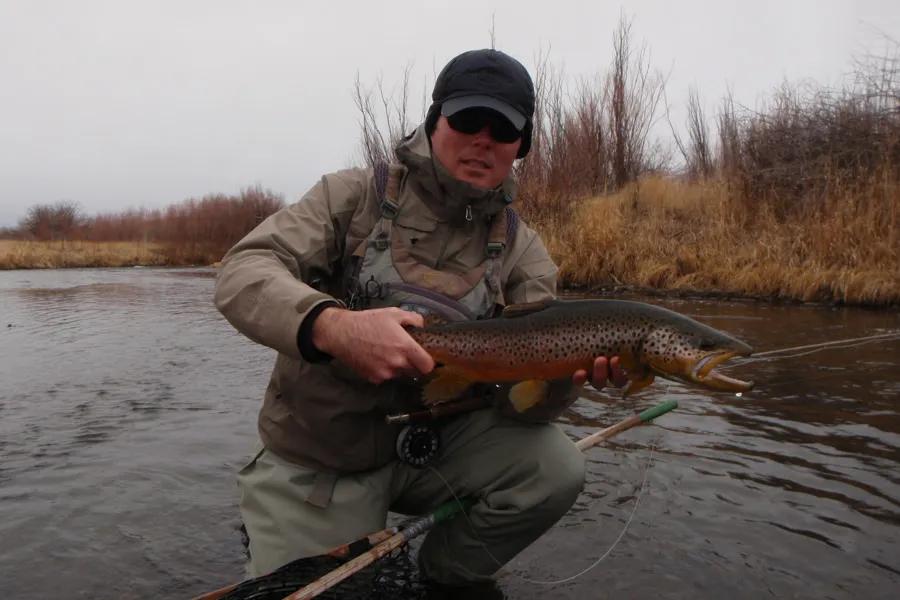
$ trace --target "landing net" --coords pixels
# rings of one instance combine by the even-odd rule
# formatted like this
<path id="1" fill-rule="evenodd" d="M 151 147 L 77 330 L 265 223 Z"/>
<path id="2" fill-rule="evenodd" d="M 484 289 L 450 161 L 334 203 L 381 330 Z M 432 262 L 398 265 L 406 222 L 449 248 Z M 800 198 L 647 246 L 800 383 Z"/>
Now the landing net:
<path id="1" fill-rule="evenodd" d="M 418 571 L 407 544 L 387 556 L 345 580 L 317 597 L 327 600 L 419 600 L 427 597 L 426 586 L 419 580 Z M 299 559 L 287 564 L 270 574 L 246 581 L 224 596 L 221 600 L 280 600 L 352 559 L 353 556 L 341 559 L 325 555 Z"/>

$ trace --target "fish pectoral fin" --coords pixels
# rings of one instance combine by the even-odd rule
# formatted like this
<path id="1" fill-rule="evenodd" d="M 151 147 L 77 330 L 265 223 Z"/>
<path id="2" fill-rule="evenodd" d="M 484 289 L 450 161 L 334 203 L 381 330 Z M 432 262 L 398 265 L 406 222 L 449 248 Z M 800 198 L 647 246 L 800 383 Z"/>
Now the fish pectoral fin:
<path id="1" fill-rule="evenodd" d="M 475 382 L 470 379 L 459 372 L 447 367 L 438 367 L 433 370 L 434 377 L 423 387 L 422 397 L 423 403 L 428 406 L 443 403 L 457 399 Z"/>
<path id="2" fill-rule="evenodd" d="M 544 380 L 525 380 L 514 385 L 510 388 L 509 395 L 510 403 L 517 413 L 523 413 L 546 398 L 548 393 L 549 382 Z"/>
<path id="3" fill-rule="evenodd" d="M 648 371 L 638 378 L 634 379 L 630 379 L 623 392 L 623 396 L 627 397 L 649 386 L 654 382 L 655 376 L 653 372 L 648 370 Z"/>
<path id="4" fill-rule="evenodd" d="M 556 301 L 554 300 L 545 300 L 533 302 L 508 305 L 503 310 L 501 316 L 504 318 L 513 318 L 528 315 L 543 310 Z"/>

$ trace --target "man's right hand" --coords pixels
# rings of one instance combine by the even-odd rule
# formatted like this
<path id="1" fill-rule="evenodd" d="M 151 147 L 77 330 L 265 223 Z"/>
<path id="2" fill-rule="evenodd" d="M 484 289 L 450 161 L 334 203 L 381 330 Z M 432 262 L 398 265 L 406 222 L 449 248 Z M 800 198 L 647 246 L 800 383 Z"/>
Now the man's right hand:
<path id="1" fill-rule="evenodd" d="M 317 349 L 332 356 L 349 366 L 361 376 L 375 385 L 400 376 L 416 376 L 429 373 L 435 366 L 433 359 L 404 329 L 405 325 L 424 327 L 423 317 L 419 314 L 397 308 L 386 308 L 358 311 L 353 311 L 335 307 L 329 307 L 321 312 L 312 324 L 312 341 Z"/>

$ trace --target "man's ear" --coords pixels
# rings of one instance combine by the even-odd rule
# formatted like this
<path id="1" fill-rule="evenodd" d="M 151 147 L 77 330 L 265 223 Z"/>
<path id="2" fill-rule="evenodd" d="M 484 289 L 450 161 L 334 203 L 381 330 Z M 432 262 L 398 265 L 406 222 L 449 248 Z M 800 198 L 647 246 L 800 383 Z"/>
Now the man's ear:
<path id="1" fill-rule="evenodd" d="M 532 119 L 527 120 L 522 132 L 521 144 L 516 157 L 520 159 L 525 157 L 529 152 L 531 145 L 533 126 Z"/>
<path id="2" fill-rule="evenodd" d="M 437 103 L 432 103 L 427 112 L 425 122 L 425 130 L 430 142 L 430 138 L 433 133 L 440 115 L 441 104 Z"/>

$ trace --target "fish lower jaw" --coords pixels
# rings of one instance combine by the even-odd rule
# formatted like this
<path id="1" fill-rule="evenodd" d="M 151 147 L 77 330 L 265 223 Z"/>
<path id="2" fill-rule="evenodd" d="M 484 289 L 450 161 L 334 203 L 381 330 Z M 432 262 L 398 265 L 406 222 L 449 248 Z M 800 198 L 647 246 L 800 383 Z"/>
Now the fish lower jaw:
<path id="1" fill-rule="evenodd" d="M 695 379 L 696 382 L 709 388 L 719 390 L 733 392 L 745 392 L 751 390 L 754 386 L 754 381 L 745 381 L 729 377 L 715 371 L 708 373 L 706 377 Z"/>
<path id="2" fill-rule="evenodd" d="M 739 354 L 735 352 L 722 352 L 708 355 L 699 360 L 689 374 L 689 378 L 693 381 L 708 388 L 733 392 L 745 392 L 753 388 L 754 382 L 749 382 L 726 376 L 713 369 Z"/>

